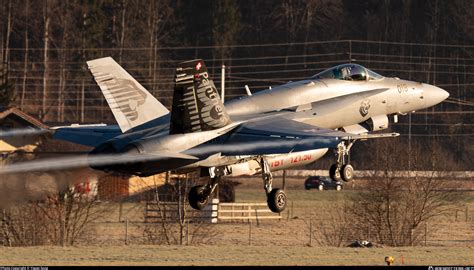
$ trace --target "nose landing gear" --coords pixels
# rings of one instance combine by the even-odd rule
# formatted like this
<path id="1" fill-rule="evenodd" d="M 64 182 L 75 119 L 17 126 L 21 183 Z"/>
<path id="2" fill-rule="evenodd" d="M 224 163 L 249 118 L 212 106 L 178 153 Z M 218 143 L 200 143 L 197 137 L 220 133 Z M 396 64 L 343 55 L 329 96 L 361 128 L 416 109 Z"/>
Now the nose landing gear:
<path id="1" fill-rule="evenodd" d="M 333 181 L 338 181 L 342 180 L 347 182 L 353 179 L 354 172 L 354 168 L 349 164 L 350 160 L 350 149 L 356 140 L 352 141 L 347 141 L 349 142 L 344 141 L 338 144 L 337 148 L 335 151 L 337 158 L 336 164 L 332 165 L 329 170 L 329 175 Z"/>
<path id="2" fill-rule="evenodd" d="M 262 172 L 262 178 L 264 182 L 264 188 L 267 195 L 267 204 L 269 208 L 272 212 L 279 213 L 283 211 L 286 207 L 287 199 L 286 195 L 284 191 L 280 189 L 272 189 L 272 182 L 273 178 L 268 163 L 265 158 L 261 157 L 259 162 Z"/>

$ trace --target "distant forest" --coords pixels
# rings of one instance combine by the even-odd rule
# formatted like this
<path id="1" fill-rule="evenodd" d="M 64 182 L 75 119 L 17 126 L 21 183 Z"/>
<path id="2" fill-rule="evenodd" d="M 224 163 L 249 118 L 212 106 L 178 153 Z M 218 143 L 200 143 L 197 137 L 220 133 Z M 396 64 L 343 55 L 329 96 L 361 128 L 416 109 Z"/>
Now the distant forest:
<path id="1" fill-rule="evenodd" d="M 174 69 L 177 62 L 197 58 L 204 58 L 219 89 L 221 66 L 225 64 L 226 100 L 246 94 L 243 85 L 248 85 L 254 92 L 289 81 L 306 78 L 326 68 L 345 62 L 357 62 L 385 76 L 392 76 L 434 84 L 448 90 L 451 95 L 449 101 L 428 110 L 403 117 L 393 128 L 403 134 L 398 143 L 406 145 L 408 136 L 422 151 L 419 155 L 430 155 L 428 150 L 439 145 L 452 169 L 472 169 L 474 148 L 473 108 L 474 62 L 474 1 L 458 0 L 374 0 L 364 1 L 342 0 L 220 0 L 161 0 L 153 1 L 125 0 L 81 1 L 71 0 L 1 0 L 0 11 L 1 42 L 0 106 L 16 106 L 48 123 L 68 123 L 115 122 L 105 101 L 87 69 L 86 60 L 110 55 L 161 101 L 167 106 L 171 105 Z M 368 153 L 360 154 L 370 167 L 370 147 Z"/>

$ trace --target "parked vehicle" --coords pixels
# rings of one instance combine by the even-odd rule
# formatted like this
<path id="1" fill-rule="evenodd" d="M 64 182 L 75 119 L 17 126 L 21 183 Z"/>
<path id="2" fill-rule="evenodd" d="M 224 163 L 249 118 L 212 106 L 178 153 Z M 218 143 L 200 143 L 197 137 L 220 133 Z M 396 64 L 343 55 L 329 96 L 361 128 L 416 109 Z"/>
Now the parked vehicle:
<path id="1" fill-rule="evenodd" d="M 330 177 L 322 176 L 309 176 L 305 181 L 305 188 L 306 190 L 310 190 L 312 188 L 316 188 L 319 190 L 323 190 L 334 189 L 338 191 L 342 189 L 343 186 L 341 181 L 333 181 Z"/>

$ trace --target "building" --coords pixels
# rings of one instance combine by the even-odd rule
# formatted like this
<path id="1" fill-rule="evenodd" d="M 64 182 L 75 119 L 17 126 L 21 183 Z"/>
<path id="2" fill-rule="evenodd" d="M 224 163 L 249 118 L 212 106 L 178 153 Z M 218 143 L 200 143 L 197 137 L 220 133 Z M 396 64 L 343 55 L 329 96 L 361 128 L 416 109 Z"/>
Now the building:
<path id="1" fill-rule="evenodd" d="M 80 154 L 89 152 L 93 148 L 63 141 L 51 140 L 48 126 L 39 120 L 16 108 L 9 108 L 0 111 L 0 152 L 2 163 L 11 162 L 18 162 L 38 158 L 56 158 L 60 155 L 67 156 Z M 163 185 L 165 181 L 165 174 L 158 175 L 144 178 L 135 176 L 131 177 L 129 176 L 110 173 L 111 174 L 99 174 L 91 173 L 91 170 L 83 170 L 73 174 L 76 191 L 80 193 L 87 193 L 91 195 L 98 194 L 100 199 L 111 200 L 121 199 L 144 191 L 149 188 Z"/>
<path id="2" fill-rule="evenodd" d="M 0 152 L 4 155 L 20 150 L 31 152 L 37 147 L 48 132 L 48 126 L 44 124 L 39 120 L 16 108 L 9 108 L 0 112 Z"/>

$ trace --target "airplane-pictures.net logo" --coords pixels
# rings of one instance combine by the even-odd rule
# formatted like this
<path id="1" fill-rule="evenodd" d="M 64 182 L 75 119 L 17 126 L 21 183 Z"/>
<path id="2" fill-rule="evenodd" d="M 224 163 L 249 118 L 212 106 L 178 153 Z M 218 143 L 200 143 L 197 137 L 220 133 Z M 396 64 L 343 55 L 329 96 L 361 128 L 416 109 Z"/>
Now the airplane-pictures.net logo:
<path id="1" fill-rule="evenodd" d="M 367 99 L 363 101 L 362 100 L 359 111 L 361 115 L 361 116 L 365 117 L 368 114 L 370 106 L 370 101 L 371 100 Z"/>
<path id="2" fill-rule="evenodd" d="M 474 267 L 470 266 L 430 266 L 429 265 L 428 270 L 474 270 Z"/>

